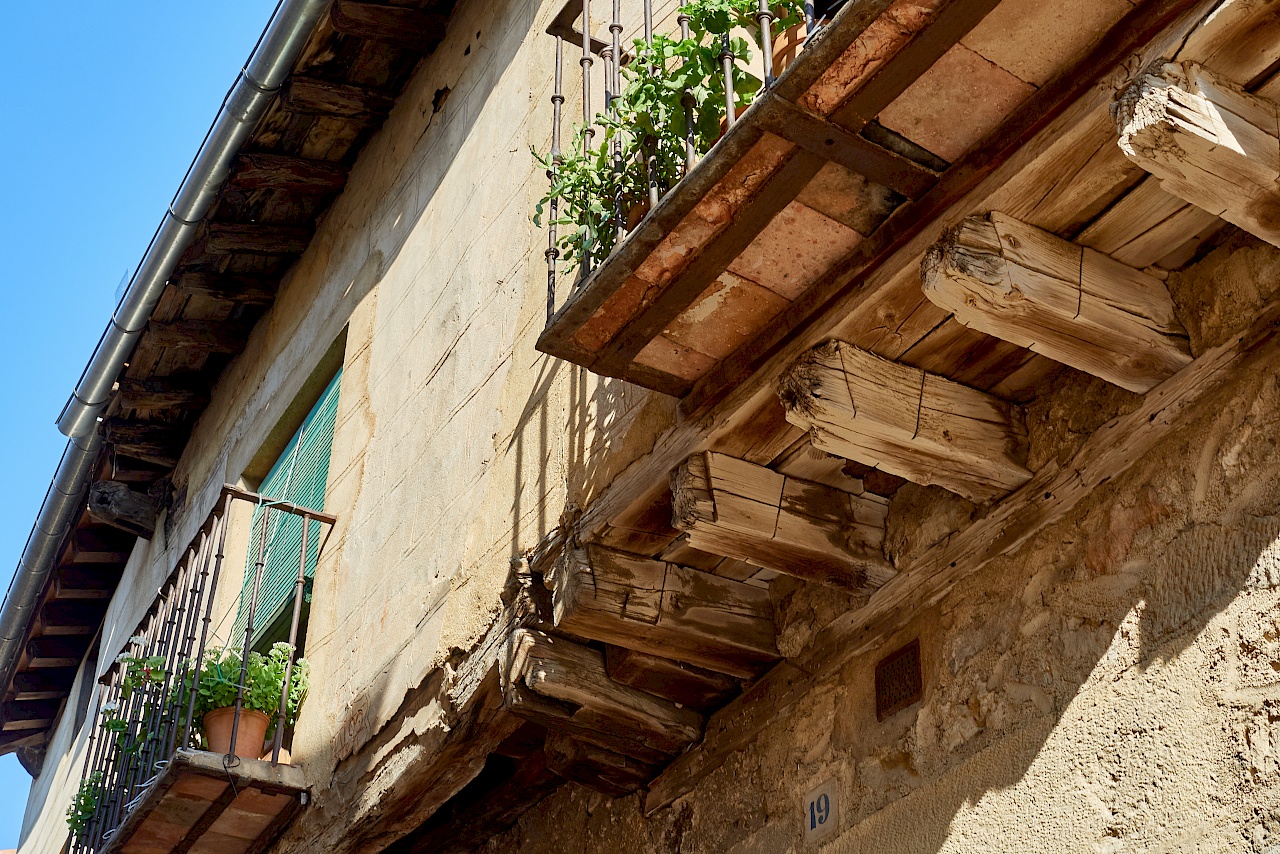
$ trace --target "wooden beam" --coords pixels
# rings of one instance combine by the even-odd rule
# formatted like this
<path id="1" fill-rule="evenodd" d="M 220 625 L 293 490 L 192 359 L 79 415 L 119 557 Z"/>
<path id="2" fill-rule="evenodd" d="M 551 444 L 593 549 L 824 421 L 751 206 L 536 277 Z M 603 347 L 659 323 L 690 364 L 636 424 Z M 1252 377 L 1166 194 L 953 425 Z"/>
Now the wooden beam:
<path id="1" fill-rule="evenodd" d="M 229 185 L 244 189 L 274 189 L 302 193 L 332 193 L 340 191 L 346 184 L 348 168 L 339 163 L 292 156 L 259 152 L 238 155 L 233 164 Z"/>
<path id="2" fill-rule="evenodd" d="M 673 526 L 688 533 L 690 547 L 736 559 L 802 579 L 854 591 L 873 591 L 895 574 L 882 552 L 887 504 L 869 495 L 855 496 L 827 486 L 793 478 L 723 454 L 709 452 L 692 456 L 672 473 Z"/>
<path id="3" fill-rule="evenodd" d="M 89 564 L 85 563 L 60 566 L 56 571 L 53 598 L 60 601 L 88 599 L 95 600 L 110 599 L 121 577 L 124 560 L 116 563 Z"/>
<path id="4" fill-rule="evenodd" d="M 615 799 L 636 792 L 652 779 L 656 772 L 655 767 L 573 737 L 552 732 L 548 733 L 544 750 L 548 768 L 563 778 L 581 784 Z"/>
<path id="5" fill-rule="evenodd" d="M 342 34 L 377 42 L 425 54 L 430 53 L 443 39 L 447 31 L 448 15 L 416 8 L 337 0 L 331 8 L 331 20 L 335 30 Z"/>
<path id="6" fill-rule="evenodd" d="M 649 764 L 660 764 L 701 737 L 703 716 L 642 691 L 613 682 L 607 675 L 602 654 L 597 650 L 531 629 L 519 629 L 511 635 L 504 664 L 503 693 L 506 708 L 520 716 L 556 731 Z"/>
<path id="7" fill-rule="evenodd" d="M 109 526 L 95 524 L 79 526 L 73 533 L 63 557 L 63 562 L 78 564 L 107 564 L 124 563 L 130 557 L 135 541 L 133 537 Z"/>
<path id="8" fill-rule="evenodd" d="M 1032 477 L 1025 465 L 1027 437 L 1019 410 L 993 396 L 912 367 L 890 361 L 840 341 L 830 341 L 802 356 L 779 381 L 779 391 L 788 421 L 810 432 L 813 447 L 878 468 L 920 484 L 941 486 L 979 503 L 1005 495 Z"/>
<path id="9" fill-rule="evenodd" d="M 60 707 L 59 703 L 46 700 L 35 701 L 5 702 L 0 707 L 0 719 L 4 720 L 0 729 L 6 732 L 49 728 L 56 718 Z"/>
<path id="10" fill-rule="evenodd" d="M 764 103 L 759 114 L 760 127 L 788 140 L 825 159 L 839 164 L 873 182 L 890 188 L 912 199 L 918 199 L 936 184 L 939 178 L 938 173 L 811 113 L 767 91 L 763 97 Z"/>
<path id="11" fill-rule="evenodd" d="M 779 657 L 776 647 L 772 604 L 767 591 L 700 571 L 595 545 L 566 549 L 546 583 L 552 590 L 555 627 L 575 635 L 631 648 L 743 678 L 751 678 Z"/>
<path id="12" fill-rule="evenodd" d="M 1280 111 L 1276 103 L 1244 91 L 1239 85 L 1193 63 L 1167 63 L 1158 72 L 1144 75 L 1120 95 L 1115 112 L 1121 149 L 1130 160 L 1160 179 L 1162 189 L 1229 222 L 1274 245 L 1280 246 Z"/>
<path id="13" fill-rule="evenodd" d="M 209 254 L 300 255 L 308 246 L 314 233 L 311 227 L 273 225 L 254 223 L 216 223 L 208 223 L 203 249 Z"/>
<path id="14" fill-rule="evenodd" d="M 181 454 L 184 442 L 178 426 L 160 422 L 112 417 L 103 422 L 103 432 L 105 441 L 112 446 L 116 453 L 170 468 L 175 466 Z M 175 324 L 164 324 L 171 327 Z"/>
<path id="15" fill-rule="evenodd" d="M 295 113 L 343 118 L 378 123 L 385 119 L 394 104 L 394 97 L 377 89 L 296 76 L 286 83 L 281 96 L 281 105 L 286 110 Z"/>
<path id="16" fill-rule="evenodd" d="M 26 648 L 27 658 L 26 667 L 32 669 L 77 667 L 89 647 L 88 637 L 44 637 L 34 638 L 29 641 Z"/>
<path id="17" fill-rule="evenodd" d="M 155 410 L 160 409 L 189 409 L 200 408 L 207 404 L 210 394 L 208 381 L 202 381 L 197 378 L 160 377 L 145 380 L 123 379 L 119 384 L 118 397 L 121 409 Z"/>
<path id="18" fill-rule="evenodd" d="M 66 668 L 19 672 L 14 675 L 12 686 L 13 697 L 17 700 L 56 700 L 69 695 L 76 676 L 76 668 Z"/>
<path id="19" fill-rule="evenodd" d="M 107 606 L 99 600 L 88 601 L 66 602 L 51 601 L 46 603 L 41 610 L 39 634 L 43 636 L 84 635 L 94 634 L 101 623 Z"/>
<path id="20" fill-rule="evenodd" d="M 150 539 L 154 534 L 156 517 L 158 510 L 156 501 L 146 494 L 133 491 L 127 484 L 111 481 L 98 481 L 91 486 L 88 498 L 88 512 L 94 519 L 146 539 Z"/>
<path id="21" fill-rule="evenodd" d="M 997 212 L 968 217 L 928 251 L 922 265 L 922 289 L 931 302 L 953 313 L 961 324 L 1037 352 L 1135 392 L 1147 391 L 1192 361 L 1186 332 L 1175 315 L 1172 299 L 1163 281 L 1087 247 L 1078 245 Z"/>
<path id="22" fill-rule="evenodd" d="M 1198 357 L 1184 369 L 1146 394 L 1136 410 L 1111 420 L 1092 434 L 1071 459 L 1061 465 L 1051 460 L 1024 486 L 994 507 L 987 515 L 911 560 L 896 578 L 860 609 L 842 615 L 823 628 L 795 661 L 778 664 L 741 696 L 710 718 L 702 745 L 678 758 L 654 783 L 645 801 L 646 815 L 674 801 L 738 750 L 750 744 L 778 716 L 800 700 L 816 682 L 837 675 L 850 661 L 877 648 L 919 610 L 932 606 L 996 558 L 1012 553 L 1041 531 L 1063 519 L 1098 487 L 1121 476 L 1199 411 L 1202 403 L 1253 366 L 1264 365 L 1272 369 L 1280 357 L 1280 300 L 1269 304 L 1246 330 Z"/>
<path id="23" fill-rule="evenodd" d="M 695 710 L 705 712 L 719 706 L 740 687 L 740 682 L 728 675 L 693 666 L 686 663 L 620 646 L 609 645 L 606 649 L 606 668 L 609 675 L 615 682 L 654 694 Z"/>
<path id="24" fill-rule="evenodd" d="M 153 320 L 148 323 L 146 335 L 150 343 L 158 347 L 196 349 L 214 353 L 237 353 L 242 350 L 248 338 L 251 327 L 243 323 L 207 320 L 183 320 L 166 322 Z"/>

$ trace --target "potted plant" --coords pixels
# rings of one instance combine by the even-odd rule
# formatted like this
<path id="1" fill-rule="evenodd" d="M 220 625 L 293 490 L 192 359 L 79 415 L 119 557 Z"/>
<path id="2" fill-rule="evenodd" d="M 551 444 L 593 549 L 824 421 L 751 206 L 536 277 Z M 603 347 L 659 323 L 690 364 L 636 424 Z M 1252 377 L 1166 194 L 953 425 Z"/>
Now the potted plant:
<path id="1" fill-rule="evenodd" d="M 195 680 L 194 720 L 204 737 L 208 750 L 217 753 L 231 754 L 231 736 L 235 718 L 235 709 L 242 666 L 240 651 L 223 648 L 211 648 L 206 651 L 195 682 L 196 667 L 188 667 L 177 689 L 188 697 Z M 271 734 L 280 705 L 286 670 L 294 649 L 287 643 L 275 643 L 266 655 L 250 651 L 245 670 L 244 689 L 234 754 L 243 758 L 258 758 L 263 755 L 266 738 Z M 294 662 L 285 716 L 285 727 L 292 727 L 309 687 L 309 666 L 304 658 Z"/>

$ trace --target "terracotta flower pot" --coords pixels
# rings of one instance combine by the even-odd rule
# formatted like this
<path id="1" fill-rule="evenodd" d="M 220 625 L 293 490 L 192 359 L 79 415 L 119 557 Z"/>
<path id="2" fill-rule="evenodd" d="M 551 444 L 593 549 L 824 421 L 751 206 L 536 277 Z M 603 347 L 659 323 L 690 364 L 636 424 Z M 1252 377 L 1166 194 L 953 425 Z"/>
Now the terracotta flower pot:
<path id="1" fill-rule="evenodd" d="M 270 720 L 266 714 L 255 710 L 243 709 L 240 714 L 240 721 L 236 739 L 235 756 L 256 759 L 260 757 Z M 203 716 L 203 727 L 210 752 L 222 754 L 230 753 L 232 732 L 235 715 L 235 707 L 226 707 L 212 710 Z"/>
<path id="2" fill-rule="evenodd" d="M 773 74 L 778 77 L 799 55 L 807 35 L 807 28 L 803 21 L 774 36 L 773 46 Z"/>

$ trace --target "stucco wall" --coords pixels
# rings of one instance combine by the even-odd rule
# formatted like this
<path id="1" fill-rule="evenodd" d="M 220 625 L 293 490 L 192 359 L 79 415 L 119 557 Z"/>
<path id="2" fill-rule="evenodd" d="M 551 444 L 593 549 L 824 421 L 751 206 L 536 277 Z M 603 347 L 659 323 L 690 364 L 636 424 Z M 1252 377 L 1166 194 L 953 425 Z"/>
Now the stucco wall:
<path id="1" fill-rule="evenodd" d="M 1241 374 L 1157 448 L 1013 555 L 995 561 L 890 638 L 876 654 L 853 662 L 834 679 L 816 686 L 762 735 L 672 806 L 644 820 L 636 797 L 611 802 L 578 786 L 565 786 L 483 850 L 489 852 L 640 851 L 679 852 L 1266 851 L 1280 850 L 1280 460 L 1280 365 Z M 1239 328 L 1280 288 L 1280 251 L 1242 237 L 1169 282 L 1198 354 Z M 1134 406 L 1135 396 L 1065 369 L 1028 411 L 1033 467 L 1068 459 L 1094 428 Z M 927 547 L 969 519 L 975 508 L 943 492 L 908 485 L 891 503 L 889 550 L 898 558 Z M 877 658 L 916 636 L 921 640 L 925 685 L 923 702 L 877 723 L 872 675 Z M 841 603 L 821 590 L 774 583 L 785 645 L 799 649 Z M 838 830 L 822 842 L 804 842 L 804 794 L 832 779 L 839 799 Z"/>

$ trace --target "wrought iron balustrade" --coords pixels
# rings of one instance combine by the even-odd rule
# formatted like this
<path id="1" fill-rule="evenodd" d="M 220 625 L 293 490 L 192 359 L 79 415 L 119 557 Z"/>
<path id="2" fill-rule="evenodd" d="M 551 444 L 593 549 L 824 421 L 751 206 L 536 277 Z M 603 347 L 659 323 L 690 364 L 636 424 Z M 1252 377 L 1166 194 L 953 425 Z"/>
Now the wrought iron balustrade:
<path id="1" fill-rule="evenodd" d="M 274 735 L 269 758 L 272 766 L 279 764 L 284 743 L 286 712 L 294 673 L 310 546 L 313 561 L 321 530 L 336 521 L 331 515 L 225 486 L 215 507 L 169 575 L 123 653 L 101 678 L 101 700 L 89 741 L 81 800 L 94 805 L 83 830 L 75 835 L 72 851 L 98 853 L 120 849 L 123 839 L 114 839 L 179 750 L 203 750 L 197 722 L 193 721 L 202 667 L 218 629 L 213 625 L 219 585 L 227 585 L 226 549 L 233 508 L 239 503 L 262 509 L 255 524 L 241 581 L 236 632 L 244 625 L 238 658 L 241 669 L 228 675 L 237 682 L 230 748 L 223 764 L 234 767 L 244 708 L 248 664 L 258 622 L 263 573 L 271 548 L 282 540 L 294 547 L 293 538 L 277 536 L 270 523 L 274 514 L 299 520 L 302 527 L 293 595 L 289 637 L 290 650 L 279 708 L 274 717 Z M 229 598 L 221 605 L 236 605 Z"/>

